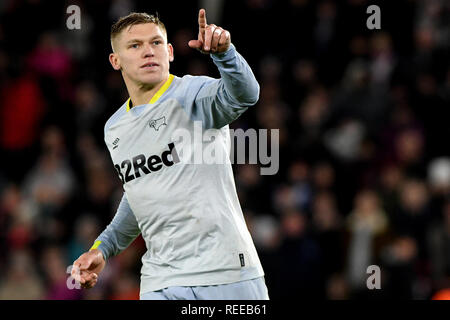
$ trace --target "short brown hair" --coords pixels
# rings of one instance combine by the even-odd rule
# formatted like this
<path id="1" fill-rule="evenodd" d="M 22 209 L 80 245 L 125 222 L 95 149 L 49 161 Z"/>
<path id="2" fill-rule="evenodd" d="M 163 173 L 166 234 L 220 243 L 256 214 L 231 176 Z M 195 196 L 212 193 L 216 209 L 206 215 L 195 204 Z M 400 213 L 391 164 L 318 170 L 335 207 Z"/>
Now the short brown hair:
<path id="1" fill-rule="evenodd" d="M 153 23 L 160 27 L 161 30 L 165 33 L 167 38 L 167 32 L 164 24 L 159 18 L 158 14 L 154 15 L 150 15 L 146 13 L 139 13 L 133 12 L 128 15 L 120 18 L 117 22 L 112 25 L 111 30 L 110 37 L 111 41 L 111 45 L 113 48 L 113 40 L 125 29 L 134 25 L 141 24 L 149 23 Z"/>

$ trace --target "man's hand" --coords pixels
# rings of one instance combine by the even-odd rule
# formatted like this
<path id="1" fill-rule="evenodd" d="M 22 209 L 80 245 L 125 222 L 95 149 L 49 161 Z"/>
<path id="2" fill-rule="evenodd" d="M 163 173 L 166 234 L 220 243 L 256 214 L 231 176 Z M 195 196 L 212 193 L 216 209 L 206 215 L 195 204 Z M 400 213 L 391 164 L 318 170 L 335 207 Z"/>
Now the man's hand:
<path id="1" fill-rule="evenodd" d="M 98 275 L 103 269 L 106 263 L 100 250 L 94 249 L 83 254 L 73 263 L 73 267 L 71 273 L 72 277 L 81 284 L 82 288 L 89 289 L 94 287 L 97 282 Z"/>
<path id="2" fill-rule="evenodd" d="M 226 30 L 213 24 L 208 25 L 206 19 L 206 13 L 204 9 L 200 9 L 198 19 L 199 28 L 198 39 L 196 40 L 190 40 L 188 44 L 190 47 L 196 49 L 205 54 L 214 53 L 221 53 L 227 51 L 230 46 L 231 42 L 231 38 L 230 33 Z"/>

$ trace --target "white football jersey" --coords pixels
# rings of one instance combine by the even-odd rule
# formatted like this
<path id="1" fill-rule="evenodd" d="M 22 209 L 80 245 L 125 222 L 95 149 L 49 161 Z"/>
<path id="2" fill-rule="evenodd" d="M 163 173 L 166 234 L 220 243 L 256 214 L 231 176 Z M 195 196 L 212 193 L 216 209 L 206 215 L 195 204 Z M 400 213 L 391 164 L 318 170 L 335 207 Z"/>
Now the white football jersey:
<path id="1" fill-rule="evenodd" d="M 226 53 L 210 55 L 222 75 L 220 80 L 204 76 L 171 76 L 148 104 L 129 107 L 129 99 L 105 124 L 105 141 L 124 189 L 124 195 L 113 220 L 97 239 L 94 246 L 101 250 L 106 259 L 121 252 L 141 233 L 148 249 L 142 258 L 141 281 L 141 293 L 157 290 L 171 286 L 193 286 L 231 283 L 256 278 L 264 275 L 258 255 L 245 222 L 236 191 L 232 168 L 229 161 L 208 162 L 198 158 L 214 149 L 216 154 L 222 154 L 221 160 L 230 158 L 230 134 L 228 124 L 237 118 L 250 106 L 257 102 L 259 95 L 259 86 L 248 64 L 232 45 Z M 209 130 L 215 139 L 194 139 L 197 129 Z M 179 132 L 190 135 L 193 139 L 181 139 L 176 137 Z"/>

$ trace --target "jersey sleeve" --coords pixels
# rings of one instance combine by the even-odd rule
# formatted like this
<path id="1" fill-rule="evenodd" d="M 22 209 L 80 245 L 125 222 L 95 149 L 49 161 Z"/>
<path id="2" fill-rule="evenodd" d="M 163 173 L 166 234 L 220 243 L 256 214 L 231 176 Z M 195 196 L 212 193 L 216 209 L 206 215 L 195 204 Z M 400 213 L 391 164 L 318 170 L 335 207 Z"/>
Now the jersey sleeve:
<path id="1" fill-rule="evenodd" d="M 220 80 L 204 76 L 192 78 L 188 89 L 186 93 L 186 102 L 192 109 L 192 115 L 195 120 L 201 120 L 205 128 L 220 128 L 230 123 L 236 119 L 251 106 L 258 102 L 260 87 L 250 67 L 243 57 L 237 51 L 232 43 L 226 53 L 210 54 L 214 63 L 218 68 L 221 76 Z"/>
<path id="2" fill-rule="evenodd" d="M 110 257 L 118 254 L 124 250 L 138 237 L 141 232 L 134 214 L 129 204 L 125 193 L 124 193 L 115 215 L 111 222 L 103 232 L 99 235 L 91 249 L 99 249 L 102 253 L 105 260 L 106 260 Z"/>

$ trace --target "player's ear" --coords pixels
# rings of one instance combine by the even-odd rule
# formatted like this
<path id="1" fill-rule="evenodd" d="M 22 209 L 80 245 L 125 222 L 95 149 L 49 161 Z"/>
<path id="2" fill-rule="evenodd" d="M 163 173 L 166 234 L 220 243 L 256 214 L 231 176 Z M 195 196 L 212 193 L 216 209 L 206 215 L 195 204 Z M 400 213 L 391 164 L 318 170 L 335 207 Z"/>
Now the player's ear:
<path id="1" fill-rule="evenodd" d="M 117 54 L 115 53 L 111 53 L 109 56 L 109 60 L 112 66 L 115 70 L 120 70 L 121 68 L 120 64 L 120 60 Z"/>
<path id="2" fill-rule="evenodd" d="M 169 42 L 167 46 L 167 47 L 169 55 L 169 62 L 173 62 L 174 60 L 174 51 L 173 47 Z"/>

